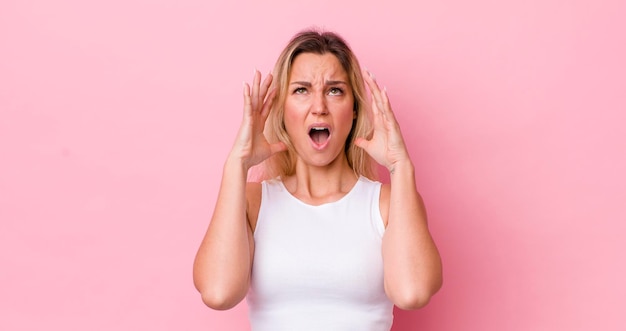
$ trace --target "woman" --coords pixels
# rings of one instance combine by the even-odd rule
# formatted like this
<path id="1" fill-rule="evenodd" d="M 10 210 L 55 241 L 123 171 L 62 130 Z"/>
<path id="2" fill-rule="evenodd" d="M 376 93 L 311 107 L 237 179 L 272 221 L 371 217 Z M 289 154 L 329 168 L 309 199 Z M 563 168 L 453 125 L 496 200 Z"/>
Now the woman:
<path id="1" fill-rule="evenodd" d="M 362 72 L 355 56 L 342 38 L 331 32 L 304 31 L 293 37 L 278 59 L 274 71 L 261 82 L 261 74 L 255 70 L 252 86 L 244 83 L 244 116 L 234 145 L 224 165 L 222 182 L 213 216 L 194 263 L 194 282 L 205 304 L 214 309 L 230 309 L 247 296 L 252 330 L 390 330 L 393 304 L 402 309 L 416 309 L 425 305 L 442 284 L 441 260 L 428 228 L 424 206 L 416 188 L 413 165 L 393 114 L 386 91 L 380 89 L 372 74 Z M 390 184 L 375 181 L 371 159 L 389 170 Z M 266 180 L 260 183 L 247 181 L 250 168 L 263 162 Z M 371 107 L 365 100 L 365 83 L 371 92 Z"/>

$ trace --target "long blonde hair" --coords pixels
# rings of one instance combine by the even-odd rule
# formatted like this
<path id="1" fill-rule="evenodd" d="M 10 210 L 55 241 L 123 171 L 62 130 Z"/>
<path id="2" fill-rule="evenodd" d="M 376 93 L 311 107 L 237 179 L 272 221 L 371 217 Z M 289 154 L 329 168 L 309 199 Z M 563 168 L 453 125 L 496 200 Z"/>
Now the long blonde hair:
<path id="1" fill-rule="evenodd" d="M 373 179 L 377 177 L 373 167 L 372 159 L 364 150 L 354 145 L 354 140 L 358 137 L 368 138 L 371 133 L 371 123 L 367 110 L 368 104 L 366 100 L 365 86 L 358 60 L 344 39 L 334 32 L 322 32 L 315 30 L 304 30 L 293 37 L 279 56 L 273 71 L 274 79 L 272 85 L 277 91 L 276 99 L 268 117 L 265 127 L 265 134 L 269 142 L 275 142 L 282 141 L 287 146 L 287 150 L 276 154 L 264 162 L 262 180 L 279 176 L 289 176 L 295 174 L 296 152 L 284 125 L 284 105 L 288 90 L 288 82 L 292 64 L 295 58 L 301 53 L 312 53 L 322 55 L 328 53 L 335 55 L 346 72 L 353 92 L 354 102 L 354 108 L 356 115 L 352 127 L 345 144 L 345 151 L 348 163 L 355 173 Z"/>

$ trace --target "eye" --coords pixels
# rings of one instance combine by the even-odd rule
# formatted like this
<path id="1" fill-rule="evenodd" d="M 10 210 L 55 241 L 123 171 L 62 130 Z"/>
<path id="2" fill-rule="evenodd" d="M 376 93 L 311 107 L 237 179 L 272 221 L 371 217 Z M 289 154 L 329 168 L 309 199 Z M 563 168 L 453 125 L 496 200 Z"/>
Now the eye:
<path id="1" fill-rule="evenodd" d="M 343 90 L 339 88 L 335 87 L 331 88 L 330 87 L 329 94 L 330 95 L 341 95 L 343 94 Z"/>
<path id="2" fill-rule="evenodd" d="M 293 93 L 296 94 L 303 94 L 307 92 L 306 88 L 302 87 L 297 87 L 299 88 L 294 89 Z"/>

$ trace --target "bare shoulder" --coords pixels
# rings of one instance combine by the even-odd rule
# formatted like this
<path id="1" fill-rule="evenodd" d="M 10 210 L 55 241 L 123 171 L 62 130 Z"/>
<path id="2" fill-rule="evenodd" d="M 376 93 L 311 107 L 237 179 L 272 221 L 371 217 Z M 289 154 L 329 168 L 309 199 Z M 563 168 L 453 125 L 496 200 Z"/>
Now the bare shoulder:
<path id="1" fill-rule="evenodd" d="M 255 230 L 259 211 L 261 202 L 262 192 L 262 184 L 257 182 L 248 182 L 246 186 L 246 190 L 247 210 L 246 210 L 248 222 L 249 222 L 252 232 Z"/>
<path id="2" fill-rule="evenodd" d="M 381 214 L 385 227 L 386 227 L 388 222 L 389 208 L 390 195 L 391 189 L 391 185 L 388 183 L 383 183 L 381 186 L 379 205 L 379 207 Z"/>

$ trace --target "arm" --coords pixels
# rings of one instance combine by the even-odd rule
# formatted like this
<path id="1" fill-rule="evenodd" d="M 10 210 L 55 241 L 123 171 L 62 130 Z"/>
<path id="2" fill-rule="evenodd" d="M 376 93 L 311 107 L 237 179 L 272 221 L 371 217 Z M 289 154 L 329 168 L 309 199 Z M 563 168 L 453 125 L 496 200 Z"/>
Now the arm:
<path id="1" fill-rule="evenodd" d="M 193 272 L 194 285 L 201 294 L 203 302 L 209 307 L 222 310 L 232 308 L 244 298 L 248 290 L 254 250 L 254 243 L 248 215 L 249 199 L 257 199 L 261 197 L 249 196 L 246 192 L 257 192 L 253 184 L 246 184 L 248 170 L 254 165 L 259 163 L 278 151 L 284 150 L 285 146 L 281 143 L 269 145 L 263 134 L 263 128 L 275 95 L 273 91 L 268 94 L 268 90 L 272 80 L 271 74 L 260 85 L 260 74 L 255 70 L 252 91 L 248 85 L 244 85 L 244 117 L 234 145 L 224 166 L 222 181 L 212 218 L 195 258 Z"/>
<path id="2" fill-rule="evenodd" d="M 227 309 L 231 308 L 241 301 L 247 292 L 254 246 L 252 235 L 246 215 L 246 197 L 245 193 L 247 172 L 236 158 L 230 156 L 224 167 L 224 172 L 213 216 L 196 256 L 193 273 L 195 286 L 201 294 L 203 302 L 208 306 L 214 309 Z"/>
<path id="3" fill-rule="evenodd" d="M 374 132 L 370 140 L 359 138 L 355 143 L 362 148 L 380 164 L 390 170 L 391 185 L 384 185 L 381 194 L 381 211 L 386 222 L 386 229 L 383 237 L 382 250 L 384 266 L 384 286 L 387 295 L 396 306 L 403 309 L 416 309 L 424 306 L 442 285 L 442 268 L 440 256 L 428 229 L 425 209 L 421 198 L 416 188 L 413 164 L 406 149 L 398 124 L 392 112 L 386 91 L 381 91 L 373 78 L 368 72 L 364 72 L 365 80 L 372 94 L 372 112 L 374 123 Z"/>
<path id="4" fill-rule="evenodd" d="M 395 305 L 403 309 L 416 309 L 425 306 L 442 285 L 442 269 L 441 260 L 435 244 L 429 232 L 424 204 L 415 186 L 414 168 L 411 162 L 405 162 L 401 164 L 396 164 L 390 176 L 391 183 L 383 189 L 382 199 L 381 208 L 388 208 L 387 226 L 383 238 L 382 250 L 384 265 L 385 291 Z"/>

